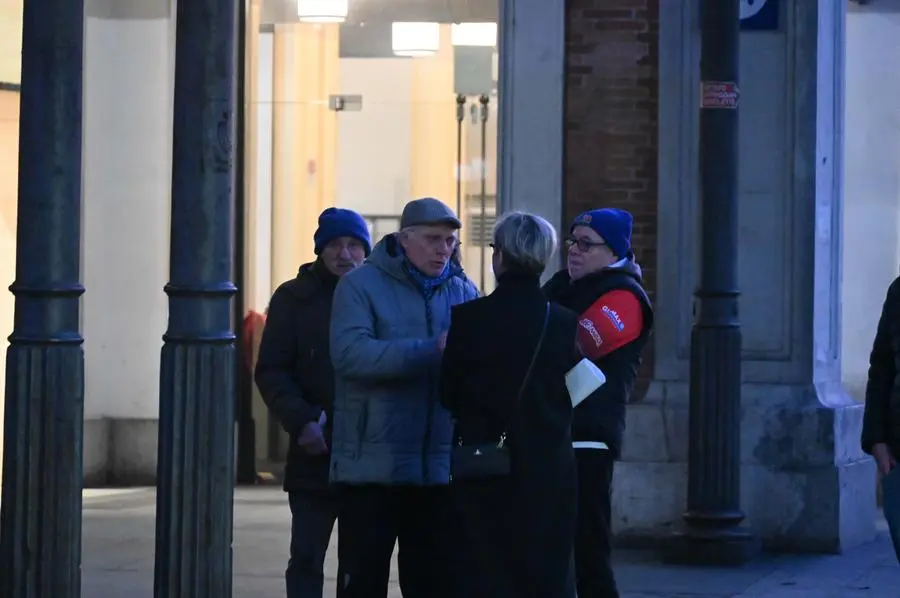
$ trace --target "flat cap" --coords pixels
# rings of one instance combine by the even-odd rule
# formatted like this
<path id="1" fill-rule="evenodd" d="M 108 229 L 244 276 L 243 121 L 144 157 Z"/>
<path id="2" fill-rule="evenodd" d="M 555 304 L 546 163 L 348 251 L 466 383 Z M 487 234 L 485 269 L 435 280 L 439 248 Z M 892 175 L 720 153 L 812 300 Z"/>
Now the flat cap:
<path id="1" fill-rule="evenodd" d="M 462 224 L 452 209 L 438 199 L 430 197 L 425 197 L 408 202 L 402 212 L 400 225 L 401 229 L 412 226 L 445 224 L 457 229 L 461 228 Z"/>

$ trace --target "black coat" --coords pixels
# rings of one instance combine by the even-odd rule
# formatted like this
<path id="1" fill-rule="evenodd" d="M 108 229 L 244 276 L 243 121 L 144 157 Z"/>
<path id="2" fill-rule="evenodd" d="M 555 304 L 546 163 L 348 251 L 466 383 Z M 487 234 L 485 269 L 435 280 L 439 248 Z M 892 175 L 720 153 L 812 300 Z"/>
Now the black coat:
<path id="1" fill-rule="evenodd" d="M 337 280 L 320 262 L 301 266 L 296 278 L 282 284 L 274 293 L 270 303 L 255 370 L 255 380 L 263 399 L 275 418 L 290 436 L 290 444 L 285 472 L 284 486 L 287 491 L 324 488 L 328 483 L 330 455 L 308 455 L 296 440 L 306 424 L 317 420 L 323 410 L 328 418 L 324 433 L 330 447 L 331 441 L 334 389 L 334 371 L 330 360 L 329 333 L 332 299 Z"/>
<path id="2" fill-rule="evenodd" d="M 890 447 L 895 458 L 900 458 L 900 278 L 897 278 L 889 287 L 880 318 L 870 357 L 870 364 L 865 401 L 865 410 L 861 441 L 863 450 L 871 454 L 873 444 L 884 443 Z"/>
<path id="3" fill-rule="evenodd" d="M 505 275 L 491 295 L 454 307 L 441 375 L 441 401 L 456 419 L 456 434 L 468 443 L 496 442 L 508 425 L 508 443 L 512 457 L 512 475 L 497 480 L 455 480 L 451 483 L 464 543 L 458 553 L 464 561 L 462 576 L 470 585 L 462 594 L 469 598 L 566 598 L 573 595 L 571 560 L 577 510 L 577 475 L 571 440 L 572 407 L 565 385 L 564 374 L 578 362 L 575 346 L 577 314 L 554 304 L 544 342 L 521 403 L 515 408 L 516 398 L 543 325 L 547 303 L 535 277 Z"/>
<path id="4" fill-rule="evenodd" d="M 580 314 L 585 313 L 600 297 L 614 290 L 626 290 L 635 295 L 643 309 L 643 330 L 638 338 L 595 362 L 607 378 L 606 383 L 577 407 L 574 414 L 573 441 L 605 442 L 616 459 L 620 455 L 625 426 L 626 406 L 634 388 L 643 350 L 649 340 L 653 326 L 653 313 L 649 298 L 642 287 L 640 270 L 632 260 L 619 267 L 607 268 L 572 282 L 566 270 L 556 273 L 544 287 L 545 295 L 551 300 Z"/>

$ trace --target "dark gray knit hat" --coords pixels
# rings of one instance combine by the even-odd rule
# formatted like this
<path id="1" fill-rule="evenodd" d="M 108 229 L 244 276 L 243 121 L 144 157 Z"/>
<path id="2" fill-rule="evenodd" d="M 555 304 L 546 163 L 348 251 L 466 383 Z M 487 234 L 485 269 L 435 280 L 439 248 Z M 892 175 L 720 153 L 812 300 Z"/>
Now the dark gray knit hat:
<path id="1" fill-rule="evenodd" d="M 402 212 L 400 225 L 401 229 L 418 225 L 430 225 L 445 224 L 457 229 L 461 228 L 462 224 L 452 209 L 438 199 L 430 197 L 425 197 L 408 202 Z"/>

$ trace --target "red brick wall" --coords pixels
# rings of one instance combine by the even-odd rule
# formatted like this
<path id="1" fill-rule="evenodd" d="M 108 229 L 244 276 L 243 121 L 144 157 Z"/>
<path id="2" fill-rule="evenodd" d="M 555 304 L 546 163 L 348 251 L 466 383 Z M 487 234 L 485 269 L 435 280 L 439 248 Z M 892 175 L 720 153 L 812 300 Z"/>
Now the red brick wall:
<path id="1" fill-rule="evenodd" d="M 566 66 L 567 70 L 566 93 L 564 211 L 567 221 L 583 210 L 599 207 L 617 207 L 629 210 L 635 217 L 633 241 L 636 256 L 643 270 L 645 283 L 652 298 L 656 284 L 657 186 L 658 24 L 659 0 L 567 0 Z M 652 371 L 652 356 L 648 350 L 642 375 L 641 396 Z"/>

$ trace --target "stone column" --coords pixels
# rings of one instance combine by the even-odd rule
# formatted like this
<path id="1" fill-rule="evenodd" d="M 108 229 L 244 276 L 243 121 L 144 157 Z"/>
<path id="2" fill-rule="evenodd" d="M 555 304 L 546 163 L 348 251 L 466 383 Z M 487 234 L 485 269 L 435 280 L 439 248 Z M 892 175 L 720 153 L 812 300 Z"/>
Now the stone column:
<path id="1" fill-rule="evenodd" d="M 840 339 L 844 1 L 819 0 L 784 3 L 777 33 L 743 32 L 741 54 L 740 246 L 739 255 L 740 310 L 744 333 L 741 461 L 742 465 L 742 500 L 748 526 L 772 547 L 834 553 L 874 537 L 875 508 L 873 463 L 858 448 L 862 408 L 845 393 L 840 381 Z M 625 452 L 615 478 L 615 527 L 623 538 L 666 537 L 680 522 L 686 495 L 688 363 L 692 310 L 691 295 L 696 278 L 698 60 L 698 31 L 694 2 L 660 3 L 660 123 L 659 250 L 655 379 L 645 400 L 630 407 Z"/>
<path id="2" fill-rule="evenodd" d="M 498 179 L 499 211 L 522 210 L 538 213 L 554 225 L 563 226 L 563 173 L 566 3 L 562 0 L 518 0 L 514 2 L 500 2 L 499 35 Z"/>

